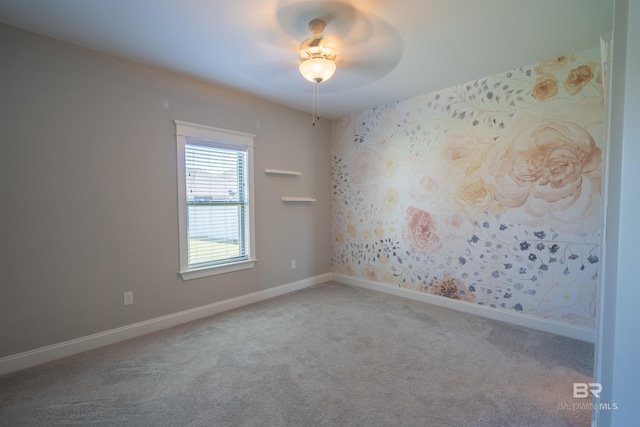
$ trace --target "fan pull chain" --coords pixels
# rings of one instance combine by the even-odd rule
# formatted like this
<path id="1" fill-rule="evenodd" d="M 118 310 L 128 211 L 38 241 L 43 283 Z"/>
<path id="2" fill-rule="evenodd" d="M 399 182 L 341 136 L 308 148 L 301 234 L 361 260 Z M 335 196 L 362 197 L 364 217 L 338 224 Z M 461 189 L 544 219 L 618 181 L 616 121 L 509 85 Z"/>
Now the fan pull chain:
<path id="1" fill-rule="evenodd" d="M 320 90 L 319 92 L 320 81 L 316 80 L 313 82 L 313 86 L 312 90 L 313 94 L 312 99 L 312 126 L 315 126 L 316 118 L 319 122 L 320 118 Z"/>
<path id="2" fill-rule="evenodd" d="M 316 92 L 319 87 L 318 81 L 314 81 L 312 84 L 312 126 L 315 126 L 316 108 Z"/>
<path id="3" fill-rule="evenodd" d="M 317 88 L 317 93 L 316 98 L 317 106 L 316 110 L 317 118 L 318 122 L 320 119 L 320 86 L 319 82 L 316 84 Z"/>
<path id="4" fill-rule="evenodd" d="M 313 126 L 315 126 L 316 117 L 318 121 L 319 119 L 319 86 L 320 86 L 318 81 L 315 81 L 313 85 L 314 87 L 314 94 L 313 98 L 314 98 L 313 119 Z"/>

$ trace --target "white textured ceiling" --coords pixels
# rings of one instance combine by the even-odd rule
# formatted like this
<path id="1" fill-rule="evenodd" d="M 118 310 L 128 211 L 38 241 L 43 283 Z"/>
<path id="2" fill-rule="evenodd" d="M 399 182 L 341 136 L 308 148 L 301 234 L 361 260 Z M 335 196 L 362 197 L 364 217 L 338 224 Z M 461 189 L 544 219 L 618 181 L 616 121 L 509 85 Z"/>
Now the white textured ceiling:
<path id="1" fill-rule="evenodd" d="M 310 35 L 307 25 L 312 18 L 321 17 L 329 22 L 324 36 L 336 38 L 339 48 L 338 69 L 332 79 L 321 84 L 321 114 L 333 118 L 552 58 L 598 46 L 599 36 L 612 30 L 613 0 L 332 0 L 0 0 L 0 22 L 77 45 L 233 88 L 303 111 L 311 111 L 311 85 L 297 71 L 297 45 Z"/>

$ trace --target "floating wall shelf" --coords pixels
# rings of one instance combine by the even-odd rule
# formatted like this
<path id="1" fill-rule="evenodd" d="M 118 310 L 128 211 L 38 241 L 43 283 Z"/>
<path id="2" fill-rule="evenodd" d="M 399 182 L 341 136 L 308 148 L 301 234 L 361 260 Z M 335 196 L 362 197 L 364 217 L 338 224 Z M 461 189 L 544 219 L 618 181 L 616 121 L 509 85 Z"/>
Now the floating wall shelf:
<path id="1" fill-rule="evenodd" d="M 287 170 L 273 169 L 265 169 L 265 173 L 269 175 L 277 175 L 296 176 L 300 176 L 302 173 L 298 171 Z"/>
<path id="2" fill-rule="evenodd" d="M 282 199 L 283 202 L 300 202 L 311 203 L 316 201 L 316 199 L 311 197 L 301 197 L 283 196 Z"/>

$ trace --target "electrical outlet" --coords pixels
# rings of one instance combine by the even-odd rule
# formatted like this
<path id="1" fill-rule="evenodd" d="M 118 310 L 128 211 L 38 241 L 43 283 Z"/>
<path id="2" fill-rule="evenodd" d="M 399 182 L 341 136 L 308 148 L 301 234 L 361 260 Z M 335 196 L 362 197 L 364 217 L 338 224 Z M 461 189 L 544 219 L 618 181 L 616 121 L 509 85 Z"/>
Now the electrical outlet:
<path id="1" fill-rule="evenodd" d="M 133 304 L 133 292 L 125 292 L 124 295 L 124 305 L 129 305 Z"/>
<path id="2" fill-rule="evenodd" d="M 295 260 L 291 260 L 291 269 L 296 269 L 296 262 Z"/>

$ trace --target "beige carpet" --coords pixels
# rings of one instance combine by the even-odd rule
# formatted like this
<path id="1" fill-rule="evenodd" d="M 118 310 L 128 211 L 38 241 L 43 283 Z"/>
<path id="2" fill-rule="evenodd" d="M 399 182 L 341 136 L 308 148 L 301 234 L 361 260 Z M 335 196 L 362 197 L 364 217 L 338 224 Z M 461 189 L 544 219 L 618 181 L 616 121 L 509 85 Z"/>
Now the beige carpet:
<path id="1" fill-rule="evenodd" d="M 593 345 L 523 328 L 414 301 L 336 283 L 330 282 L 167 330 L 6 375 L 0 377 L 0 426 L 76 425 L 149 426 L 589 426 L 590 410 L 569 410 L 568 405 L 590 403 L 587 399 L 572 399 L 573 382 L 590 382 L 593 362 Z"/>

